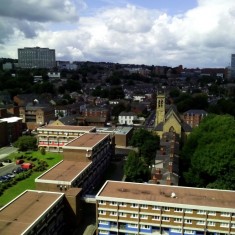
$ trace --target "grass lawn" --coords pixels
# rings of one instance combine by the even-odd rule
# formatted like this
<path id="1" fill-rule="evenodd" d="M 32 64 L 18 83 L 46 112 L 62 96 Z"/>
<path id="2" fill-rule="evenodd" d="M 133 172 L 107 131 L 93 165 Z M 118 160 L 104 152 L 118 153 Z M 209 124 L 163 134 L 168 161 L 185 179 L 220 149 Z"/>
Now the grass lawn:
<path id="1" fill-rule="evenodd" d="M 4 206 L 6 204 L 13 199 L 23 192 L 28 189 L 35 189 L 35 185 L 34 181 L 37 177 L 43 173 L 44 172 L 33 172 L 31 176 L 28 178 L 18 182 L 17 184 L 5 190 L 3 194 L 0 197 L 0 207 Z M 62 154 L 56 153 L 46 152 L 45 156 L 41 154 L 40 151 L 31 152 L 27 151 L 29 152 L 19 152 L 13 153 L 7 158 L 11 159 L 15 161 L 16 157 L 23 155 L 27 157 L 27 156 L 31 156 L 36 158 L 40 160 L 45 160 L 48 164 L 49 165 L 47 169 L 48 169 L 63 159 Z"/>

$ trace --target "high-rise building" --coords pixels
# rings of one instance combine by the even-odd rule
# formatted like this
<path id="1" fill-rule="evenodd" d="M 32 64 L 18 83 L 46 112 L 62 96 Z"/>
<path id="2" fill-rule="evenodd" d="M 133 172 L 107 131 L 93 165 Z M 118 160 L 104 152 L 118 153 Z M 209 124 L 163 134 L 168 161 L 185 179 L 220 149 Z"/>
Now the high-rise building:
<path id="1" fill-rule="evenodd" d="M 55 55 L 55 50 L 53 49 L 36 47 L 30 48 L 32 47 L 27 47 L 23 48 L 19 48 L 18 51 L 18 61 L 19 67 L 24 68 L 52 68 L 56 66 Z"/>
<path id="2" fill-rule="evenodd" d="M 232 79 L 235 79 L 235 54 L 232 54 L 231 57 L 231 75 L 230 75 Z"/>

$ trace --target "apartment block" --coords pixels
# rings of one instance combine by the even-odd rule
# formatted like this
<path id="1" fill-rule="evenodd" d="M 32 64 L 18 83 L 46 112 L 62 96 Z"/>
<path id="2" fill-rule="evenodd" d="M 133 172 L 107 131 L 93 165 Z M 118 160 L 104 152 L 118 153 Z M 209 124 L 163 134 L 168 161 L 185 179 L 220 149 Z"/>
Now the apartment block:
<path id="1" fill-rule="evenodd" d="M 17 235 L 33 235 L 35 234 L 40 235 L 53 234 L 62 235 L 64 231 L 65 222 L 64 213 L 64 193 L 43 192 L 41 191 L 27 190 L 14 199 L 6 205 L 0 209 L 0 231 L 1 235 L 8 235 L 12 234 Z"/>
<path id="2" fill-rule="evenodd" d="M 44 148 L 48 151 L 59 152 L 63 152 L 62 147 L 72 140 L 80 136 L 85 133 L 93 132 L 97 129 L 93 126 L 69 126 L 71 125 L 62 126 L 46 125 L 48 126 L 39 127 L 37 128 L 38 136 L 38 147 L 40 148 Z"/>
<path id="3" fill-rule="evenodd" d="M 102 235 L 143 234 L 141 235 L 152 234 L 167 234 L 171 235 L 186 234 L 194 235 L 201 234 L 235 234 L 235 191 L 219 190 L 200 188 L 194 188 L 174 186 L 159 185 L 123 182 L 107 181 L 100 190 L 96 196 L 97 204 L 97 234 Z"/>
<path id="4" fill-rule="evenodd" d="M 63 160 L 47 171 L 35 179 L 36 187 L 37 190 L 64 192 L 72 188 L 81 188 L 83 194 L 93 190 L 93 189 L 100 181 L 102 174 L 107 167 L 110 161 L 113 150 L 111 143 L 110 145 L 111 140 L 108 134 L 87 133 L 71 141 L 63 147 Z"/>
<path id="5" fill-rule="evenodd" d="M 18 61 L 19 67 L 24 68 L 53 68 L 56 66 L 55 57 L 55 51 L 54 49 L 35 47 L 25 47 L 23 48 L 19 48 L 18 51 Z"/>

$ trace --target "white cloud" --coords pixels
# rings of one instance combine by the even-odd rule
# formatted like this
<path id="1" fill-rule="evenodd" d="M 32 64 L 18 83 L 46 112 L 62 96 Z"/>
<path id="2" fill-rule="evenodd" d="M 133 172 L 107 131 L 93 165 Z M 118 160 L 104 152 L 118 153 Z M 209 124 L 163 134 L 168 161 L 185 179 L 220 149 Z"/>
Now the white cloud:
<path id="1" fill-rule="evenodd" d="M 235 38 L 235 0 L 198 0 L 198 6 L 180 15 L 171 16 L 153 9 L 146 9 L 137 7 L 133 5 L 126 5 L 126 7 L 116 7 L 99 10 L 92 16 L 83 16 L 75 23 L 73 28 L 68 30 L 56 30 L 49 29 L 50 24 L 42 24 L 43 21 L 37 22 L 29 20 L 30 16 L 19 24 L 13 24 L 13 30 L 6 27 L 0 27 L 0 31 L 3 31 L 3 35 L 13 35 L 8 44 L 3 45 L 5 55 L 15 55 L 11 57 L 16 58 L 17 48 L 28 46 L 39 46 L 52 48 L 56 48 L 57 59 L 102 61 L 108 61 L 112 62 L 163 65 L 175 66 L 182 64 L 187 67 L 211 67 L 226 66 L 229 64 L 230 54 L 235 52 L 234 44 Z M 62 14 L 60 19 L 57 19 L 57 14 L 54 14 L 54 21 L 63 19 L 68 21 L 73 19 L 78 8 L 73 2 L 66 0 L 68 7 L 67 11 L 72 13 L 69 17 L 67 13 Z M 50 8 L 59 1 L 54 0 L 52 1 L 44 1 L 40 6 L 44 9 L 46 6 Z M 33 22 L 34 30 L 30 27 Z M 13 37 L 18 36 L 17 42 Z M 37 0 L 26 1 L 33 2 Z M 85 5 L 81 7 L 85 9 Z M 0 41 L 0 45 L 4 39 Z"/>

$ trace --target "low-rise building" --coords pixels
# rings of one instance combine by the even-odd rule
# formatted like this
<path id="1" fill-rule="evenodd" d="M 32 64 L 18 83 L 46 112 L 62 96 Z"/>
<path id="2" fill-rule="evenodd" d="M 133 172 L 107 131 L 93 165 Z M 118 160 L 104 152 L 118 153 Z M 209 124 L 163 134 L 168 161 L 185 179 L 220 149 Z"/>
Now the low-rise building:
<path id="1" fill-rule="evenodd" d="M 192 109 L 190 110 L 189 110 L 183 113 L 183 118 L 185 122 L 193 128 L 198 126 L 204 117 L 205 117 L 209 114 L 204 110 Z"/>
<path id="2" fill-rule="evenodd" d="M 132 112 L 124 112 L 124 111 L 120 113 L 118 117 L 118 120 L 119 124 L 124 125 L 131 125 L 131 127 L 134 123 L 132 122 L 137 119 L 137 114 L 136 114 Z"/>
<path id="3" fill-rule="evenodd" d="M 100 190 L 96 196 L 97 212 L 97 235 L 112 234 L 167 234 L 171 235 L 184 234 L 235 234 L 235 191 L 209 189 L 158 185 L 124 182 L 107 181 Z"/>

